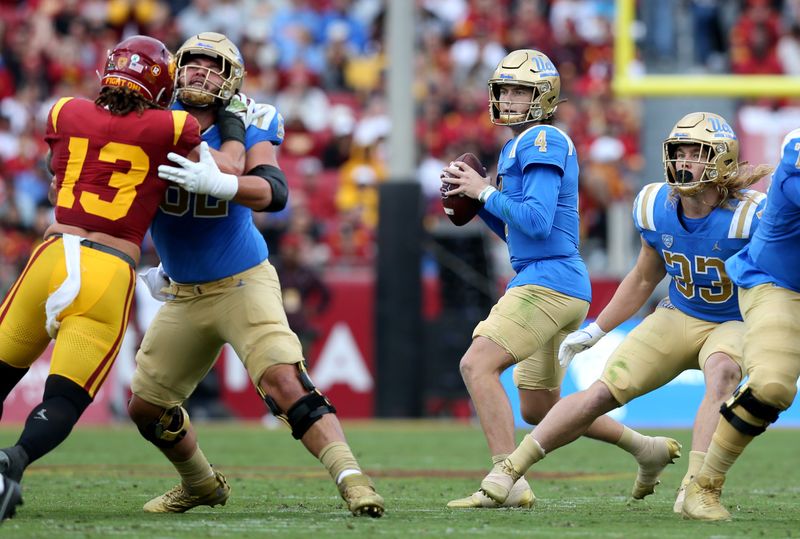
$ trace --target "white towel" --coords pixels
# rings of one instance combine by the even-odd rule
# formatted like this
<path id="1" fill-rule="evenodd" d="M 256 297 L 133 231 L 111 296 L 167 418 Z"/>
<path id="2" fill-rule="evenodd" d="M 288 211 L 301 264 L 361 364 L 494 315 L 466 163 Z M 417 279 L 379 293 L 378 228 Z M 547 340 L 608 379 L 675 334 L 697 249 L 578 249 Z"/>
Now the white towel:
<path id="1" fill-rule="evenodd" d="M 63 234 L 62 239 L 64 247 L 67 273 L 66 279 L 48 298 L 46 302 L 46 331 L 55 340 L 60 324 L 57 318 L 64 309 L 71 305 L 77 296 L 81 288 L 80 261 L 80 244 L 83 238 L 70 234 Z"/>

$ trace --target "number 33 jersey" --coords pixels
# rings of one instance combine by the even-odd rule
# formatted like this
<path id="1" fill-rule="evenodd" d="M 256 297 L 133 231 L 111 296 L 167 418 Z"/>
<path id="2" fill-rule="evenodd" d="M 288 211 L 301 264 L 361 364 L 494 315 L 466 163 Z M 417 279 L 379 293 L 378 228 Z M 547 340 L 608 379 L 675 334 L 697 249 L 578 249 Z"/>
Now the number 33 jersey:
<path id="1" fill-rule="evenodd" d="M 669 198 L 670 188 L 666 183 L 653 183 L 644 187 L 634 201 L 633 210 L 634 223 L 645 242 L 658 252 L 664 262 L 666 270 L 671 279 L 669 290 L 670 302 L 681 311 L 693 317 L 712 322 L 722 322 L 741 319 L 735 285 L 731 281 L 725 270 L 725 261 L 745 246 L 755 231 L 766 200 L 765 194 L 752 190 L 742 190 L 743 200 L 731 199 L 725 206 L 715 208 L 703 219 L 682 220 L 678 214 L 679 200 Z M 687 227 L 687 221 L 691 222 L 691 232 Z"/>
<path id="2" fill-rule="evenodd" d="M 86 99 L 66 97 L 59 100 L 49 112 L 45 139 L 51 150 L 51 166 L 55 176 L 57 195 L 55 214 L 57 222 L 108 234 L 140 245 L 169 184 L 158 177 L 157 171 L 159 164 L 173 164 L 166 158 L 169 151 L 185 155 L 201 142 L 199 124 L 187 112 L 149 109 L 140 114 L 133 112 L 123 116 L 116 115 Z"/>

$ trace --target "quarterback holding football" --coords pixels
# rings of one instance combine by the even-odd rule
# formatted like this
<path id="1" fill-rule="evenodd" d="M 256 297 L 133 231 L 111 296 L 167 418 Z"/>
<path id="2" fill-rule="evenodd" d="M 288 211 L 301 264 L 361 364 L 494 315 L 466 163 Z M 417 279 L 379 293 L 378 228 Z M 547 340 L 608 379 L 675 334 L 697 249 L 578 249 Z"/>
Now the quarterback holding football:
<path id="1" fill-rule="evenodd" d="M 478 414 L 491 454 L 493 468 L 495 472 L 515 446 L 512 409 L 498 377 L 510 365 L 515 365 L 514 380 L 519 392 L 522 417 L 531 424 L 538 424 L 558 400 L 565 369 L 559 365 L 557 351 L 564 337 L 580 327 L 589 309 L 591 294 L 588 271 L 579 253 L 578 160 L 574 144 L 567 134 L 553 125 L 553 117 L 560 102 L 560 75 L 551 60 L 538 50 L 515 50 L 502 59 L 489 82 L 489 115 L 493 124 L 510 129 L 514 136 L 504 144 L 498 163 L 496 185 L 468 163 L 454 162 L 442 171 L 441 180 L 450 188 L 442 193 L 449 198 L 463 195 L 478 202 L 478 215 L 508 246 L 511 264 L 516 274 L 491 312 L 474 330 L 472 343 L 460 361 L 460 370 Z M 679 443 L 668 438 L 643 436 L 605 416 L 598 417 L 585 434 L 590 437 L 614 444 L 634 455 L 640 468 L 633 496 L 642 497 L 652 493 L 660 471 L 678 455 Z M 499 503 L 480 491 L 447 504 L 452 508 L 532 507 L 535 497 L 524 477 L 517 477 L 509 495 Z"/>

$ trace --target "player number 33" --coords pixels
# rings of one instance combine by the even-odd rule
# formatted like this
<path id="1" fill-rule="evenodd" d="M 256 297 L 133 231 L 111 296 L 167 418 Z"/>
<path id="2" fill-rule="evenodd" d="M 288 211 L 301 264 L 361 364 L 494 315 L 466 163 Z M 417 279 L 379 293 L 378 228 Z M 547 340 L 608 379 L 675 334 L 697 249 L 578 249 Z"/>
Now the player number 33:
<path id="1" fill-rule="evenodd" d="M 694 256 L 694 269 L 692 263 L 684 254 L 667 251 L 663 251 L 665 262 L 670 266 L 678 269 L 680 275 L 674 275 L 677 290 L 686 297 L 690 299 L 695 297 L 697 288 L 699 288 L 699 297 L 708 303 L 724 303 L 733 296 L 733 285 L 726 273 L 723 260 L 715 257 Z M 694 283 L 693 273 L 707 275 L 714 271 L 718 279 L 711 281 L 710 286 L 697 287 Z"/>

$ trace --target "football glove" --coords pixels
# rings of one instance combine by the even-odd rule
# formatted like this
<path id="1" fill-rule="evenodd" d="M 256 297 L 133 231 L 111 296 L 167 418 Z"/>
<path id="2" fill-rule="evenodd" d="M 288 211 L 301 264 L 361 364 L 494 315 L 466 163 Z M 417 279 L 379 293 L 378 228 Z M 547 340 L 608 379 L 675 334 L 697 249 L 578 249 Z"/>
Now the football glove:
<path id="1" fill-rule="evenodd" d="M 158 174 L 160 178 L 176 183 L 189 192 L 210 195 L 222 200 L 232 200 L 238 192 L 238 176 L 231 174 L 222 173 L 219 169 L 211 154 L 207 143 L 203 141 L 200 145 L 200 162 L 194 162 L 171 151 L 166 157 L 180 166 L 159 165 Z"/>
<path id="2" fill-rule="evenodd" d="M 570 333 L 562 342 L 559 348 L 559 362 L 562 368 L 566 368 L 577 353 L 583 352 L 591 347 L 607 334 L 595 323 L 593 322 L 586 327 Z"/>
<path id="3" fill-rule="evenodd" d="M 241 118 L 245 128 L 245 130 L 255 123 L 257 124 L 257 120 L 267 115 L 271 108 L 269 105 L 256 103 L 256 101 L 242 93 L 236 93 L 233 97 L 226 108 L 229 111 L 234 113 Z"/>
<path id="4" fill-rule="evenodd" d="M 152 267 L 144 272 L 138 274 L 138 276 L 147 287 L 151 296 L 155 299 L 163 302 L 174 298 L 171 294 L 162 293 L 162 289 L 170 285 L 170 281 L 161 264 L 156 267 Z"/>

